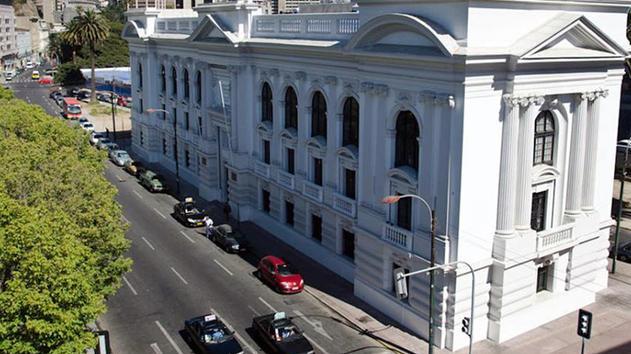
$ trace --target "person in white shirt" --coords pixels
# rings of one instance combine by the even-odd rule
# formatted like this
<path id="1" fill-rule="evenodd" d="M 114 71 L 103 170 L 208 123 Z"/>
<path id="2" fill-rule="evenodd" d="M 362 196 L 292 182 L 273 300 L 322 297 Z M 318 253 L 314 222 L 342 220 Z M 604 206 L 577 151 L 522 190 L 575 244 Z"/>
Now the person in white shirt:
<path id="1" fill-rule="evenodd" d="M 206 216 L 204 219 L 206 233 L 206 237 L 209 238 L 211 237 L 213 231 L 214 223 L 212 219 L 210 217 Z"/>

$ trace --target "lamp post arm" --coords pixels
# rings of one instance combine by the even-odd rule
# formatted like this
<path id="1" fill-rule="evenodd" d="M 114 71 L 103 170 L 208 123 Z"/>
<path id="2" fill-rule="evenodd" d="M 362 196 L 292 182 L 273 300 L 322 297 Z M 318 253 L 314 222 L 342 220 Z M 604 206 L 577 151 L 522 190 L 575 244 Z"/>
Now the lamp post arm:
<path id="1" fill-rule="evenodd" d="M 407 194 L 399 196 L 401 199 L 406 198 L 411 198 L 415 199 L 420 200 L 427 209 L 429 214 L 429 220 L 432 220 L 432 209 L 428 203 L 421 197 L 417 195 L 413 194 Z"/>

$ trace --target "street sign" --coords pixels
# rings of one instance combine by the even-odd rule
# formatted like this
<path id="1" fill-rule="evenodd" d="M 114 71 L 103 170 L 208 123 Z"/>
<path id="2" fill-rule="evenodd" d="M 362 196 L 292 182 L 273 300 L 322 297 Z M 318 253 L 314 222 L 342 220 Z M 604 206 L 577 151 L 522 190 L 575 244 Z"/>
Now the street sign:
<path id="1" fill-rule="evenodd" d="M 591 333 L 592 317 L 592 313 L 583 309 L 579 309 L 578 320 L 577 334 L 581 337 L 588 339 L 590 339 Z"/>

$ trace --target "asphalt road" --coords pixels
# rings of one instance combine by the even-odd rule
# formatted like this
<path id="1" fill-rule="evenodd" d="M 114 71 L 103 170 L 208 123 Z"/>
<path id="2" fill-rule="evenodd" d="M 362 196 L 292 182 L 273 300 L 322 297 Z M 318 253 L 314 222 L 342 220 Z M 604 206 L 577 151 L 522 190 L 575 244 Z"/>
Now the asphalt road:
<path id="1" fill-rule="evenodd" d="M 216 314 L 235 330 L 246 353 L 264 352 L 262 345 L 250 329 L 252 318 L 257 315 L 283 311 L 299 325 L 318 353 L 380 353 L 389 352 L 377 342 L 360 333 L 307 293 L 292 295 L 278 295 L 254 276 L 253 256 L 242 257 L 225 253 L 205 238 L 199 229 L 190 229 L 182 226 L 170 216 L 175 199 L 166 194 L 151 194 L 139 185 L 134 178 L 109 162 L 105 175 L 119 190 L 118 199 L 123 208 L 125 218 L 130 224 L 127 236 L 133 243 L 128 255 L 134 260 L 133 270 L 124 276 L 121 289 L 108 300 L 108 312 L 98 320 L 99 327 L 109 331 L 113 353 L 192 353 L 182 333 L 184 320 L 212 312 Z M 47 112 L 58 117 L 58 108 L 48 97 L 48 89 L 30 80 L 30 71 L 26 71 L 8 84 L 15 92 L 16 96 L 43 107 Z"/>

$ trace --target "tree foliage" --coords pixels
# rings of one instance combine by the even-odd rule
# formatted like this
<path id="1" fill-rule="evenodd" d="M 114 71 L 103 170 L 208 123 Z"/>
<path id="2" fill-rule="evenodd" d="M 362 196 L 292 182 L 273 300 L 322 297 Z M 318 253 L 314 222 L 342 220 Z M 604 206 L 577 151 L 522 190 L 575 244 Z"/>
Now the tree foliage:
<path id="1" fill-rule="evenodd" d="M 0 169 L 0 268 L 0 353 L 79 353 L 94 345 L 94 336 L 86 328 L 86 324 L 92 321 L 105 310 L 105 299 L 119 287 L 121 275 L 130 269 L 130 260 L 123 256 L 130 244 L 125 238 L 120 206 L 114 200 L 116 190 L 103 176 L 105 154 L 90 147 L 83 132 L 49 116 L 40 108 L 10 97 L 4 88 L 0 90 L 0 162 L 5 168 Z"/>
<path id="2" fill-rule="evenodd" d="M 68 63 L 62 64 L 57 67 L 57 72 L 54 77 L 56 83 L 66 86 L 71 85 L 83 84 L 86 80 L 80 70 L 81 66 L 70 62 Z"/>

